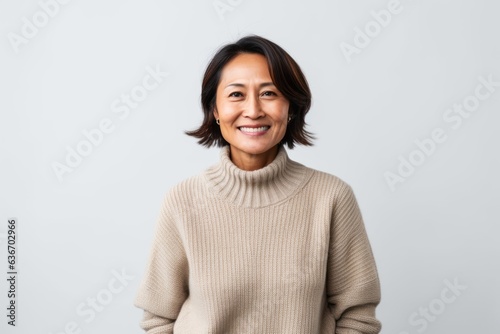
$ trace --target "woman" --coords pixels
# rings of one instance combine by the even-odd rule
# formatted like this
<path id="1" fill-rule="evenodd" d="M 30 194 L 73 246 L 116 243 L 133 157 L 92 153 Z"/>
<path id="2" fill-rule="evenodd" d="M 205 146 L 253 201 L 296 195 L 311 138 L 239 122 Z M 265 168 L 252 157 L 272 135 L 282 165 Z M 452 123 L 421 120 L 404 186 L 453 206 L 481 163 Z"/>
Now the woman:
<path id="1" fill-rule="evenodd" d="M 148 333 L 379 333 L 381 326 L 374 313 L 380 299 L 379 280 L 374 260 L 357 203 L 350 186 L 335 176 L 311 169 L 289 159 L 284 146 L 292 149 L 296 143 L 311 146 L 312 135 L 305 130 L 305 116 L 311 105 L 311 94 L 306 80 L 298 65 L 281 47 L 261 37 L 250 35 L 220 49 L 209 64 L 203 79 L 201 98 L 204 115 L 203 125 L 187 134 L 199 138 L 199 143 L 208 147 L 214 145 L 221 146 L 220 162 L 200 175 L 188 179 L 174 187 L 165 198 L 158 222 L 146 273 L 134 304 L 145 311 L 141 327 Z"/>

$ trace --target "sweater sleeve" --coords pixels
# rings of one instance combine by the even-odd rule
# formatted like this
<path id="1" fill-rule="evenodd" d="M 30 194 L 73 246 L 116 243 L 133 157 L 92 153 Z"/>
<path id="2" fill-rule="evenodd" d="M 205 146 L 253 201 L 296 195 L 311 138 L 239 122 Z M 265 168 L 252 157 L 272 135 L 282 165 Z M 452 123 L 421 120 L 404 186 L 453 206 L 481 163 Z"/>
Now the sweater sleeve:
<path id="1" fill-rule="evenodd" d="M 135 306 L 144 310 L 144 314 L 140 326 L 147 334 L 162 334 L 173 333 L 173 328 L 177 317 L 184 302 L 188 296 L 188 267 L 186 255 L 178 227 L 173 216 L 170 212 L 168 202 L 166 197 L 157 221 L 156 228 L 145 273 L 134 302 Z"/>
<path id="2" fill-rule="evenodd" d="M 350 186 L 344 183 L 337 195 L 333 210 L 327 273 L 326 289 L 328 305 L 336 321 L 336 334 L 378 334 L 381 329 L 381 323 L 376 319 L 375 310 L 380 301 L 380 285 L 377 270 L 372 252 L 359 208 L 353 192 Z"/>

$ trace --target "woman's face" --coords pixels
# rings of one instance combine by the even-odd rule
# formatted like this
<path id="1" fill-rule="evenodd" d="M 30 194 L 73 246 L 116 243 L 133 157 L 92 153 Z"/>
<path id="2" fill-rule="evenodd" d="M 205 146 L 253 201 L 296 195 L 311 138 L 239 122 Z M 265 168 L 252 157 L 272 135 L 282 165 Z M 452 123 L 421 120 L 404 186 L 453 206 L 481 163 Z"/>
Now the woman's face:
<path id="1" fill-rule="evenodd" d="M 230 144 L 231 158 L 236 165 L 241 168 L 238 162 L 259 161 L 263 162 L 259 168 L 264 166 L 273 160 L 277 152 L 277 146 L 284 137 L 288 121 L 289 102 L 273 83 L 270 75 L 266 58 L 259 54 L 240 54 L 227 63 L 221 72 L 221 76 L 216 95 L 216 108 L 213 115 L 220 121 L 220 127 L 223 138 Z"/>

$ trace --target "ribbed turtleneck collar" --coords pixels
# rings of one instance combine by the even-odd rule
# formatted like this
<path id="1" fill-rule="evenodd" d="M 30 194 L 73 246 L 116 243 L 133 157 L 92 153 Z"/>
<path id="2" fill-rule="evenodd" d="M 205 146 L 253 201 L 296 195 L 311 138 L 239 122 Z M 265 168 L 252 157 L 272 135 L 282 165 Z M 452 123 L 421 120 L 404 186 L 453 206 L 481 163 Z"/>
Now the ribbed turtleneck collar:
<path id="1" fill-rule="evenodd" d="M 220 198 L 238 206 L 257 208 L 275 204 L 284 200 L 299 191 L 312 174 L 312 170 L 294 161 L 290 160 L 284 147 L 280 147 L 276 158 L 268 165 L 260 169 L 253 171 L 247 171 L 239 169 L 230 159 L 230 155 L 229 146 L 224 146 L 220 153 L 220 162 L 216 165 L 208 169 L 205 174 L 210 190 Z"/>

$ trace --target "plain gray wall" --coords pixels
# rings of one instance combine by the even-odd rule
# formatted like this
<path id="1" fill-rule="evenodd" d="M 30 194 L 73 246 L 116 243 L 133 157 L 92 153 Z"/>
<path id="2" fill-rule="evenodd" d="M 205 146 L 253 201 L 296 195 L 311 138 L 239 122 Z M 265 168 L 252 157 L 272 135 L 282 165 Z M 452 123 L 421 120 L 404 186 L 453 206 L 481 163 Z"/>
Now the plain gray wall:
<path id="1" fill-rule="evenodd" d="M 182 131 L 198 126 L 202 116 L 199 100 L 201 78 L 207 63 L 218 47 L 248 34 L 259 34 L 280 44 L 298 61 L 309 81 L 313 94 L 313 106 L 306 120 L 317 137 L 316 146 L 288 151 L 293 160 L 338 176 L 351 184 L 358 198 L 377 262 L 382 286 L 382 302 L 377 310 L 385 334 L 496 333 L 500 327 L 499 242 L 499 129 L 500 83 L 499 2 L 483 0 L 427 1 L 404 0 L 365 1 L 246 1 L 242 0 L 152 1 L 84 1 L 28 0 L 0 2 L 1 41 L 0 200 L 0 239 L 2 270 L 6 274 L 7 218 L 18 218 L 18 327 L 7 326 L 7 281 L 0 279 L 1 333 L 141 333 L 138 325 L 142 312 L 131 305 L 143 272 L 163 194 L 178 181 L 198 173 L 217 161 L 218 149 L 203 149 Z M 78 150 L 87 156 L 67 158 L 70 150 Z M 94 144 L 86 140 L 85 131 L 91 134 Z M 133 95 L 127 107 L 126 95 Z"/>

